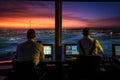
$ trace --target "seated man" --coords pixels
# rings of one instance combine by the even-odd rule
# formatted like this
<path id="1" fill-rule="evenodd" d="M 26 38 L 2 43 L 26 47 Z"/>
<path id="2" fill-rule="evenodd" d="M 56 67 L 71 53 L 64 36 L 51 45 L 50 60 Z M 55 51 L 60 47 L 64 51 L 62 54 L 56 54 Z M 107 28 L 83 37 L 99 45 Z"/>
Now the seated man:
<path id="1" fill-rule="evenodd" d="M 72 66 L 73 74 L 73 76 L 75 71 L 76 75 L 78 72 L 78 78 L 81 72 L 82 75 L 87 75 L 85 76 L 89 75 L 88 76 L 92 74 L 93 76 L 93 72 L 95 75 L 98 71 L 99 72 L 100 67 L 99 66 L 101 60 L 100 55 L 104 54 L 103 53 L 103 49 L 102 46 L 101 46 L 99 41 L 97 40 L 96 40 L 90 36 L 90 29 L 88 28 L 84 28 L 83 31 L 83 39 L 79 40 L 77 46 L 78 44 L 78 49 L 79 55 L 77 57 L 76 61 Z"/>
<path id="2" fill-rule="evenodd" d="M 27 32 L 27 38 L 28 40 L 18 45 L 17 48 L 16 55 L 18 63 L 16 63 L 16 66 L 19 65 L 17 68 L 19 67 L 19 71 L 23 71 L 23 72 L 19 74 L 22 74 L 20 75 L 25 74 L 25 77 L 22 78 L 24 78 L 29 74 L 30 74 L 30 71 L 33 70 L 34 72 L 34 68 L 37 69 L 38 69 L 37 66 L 39 63 L 39 62 L 44 60 L 44 54 L 43 45 L 42 44 L 37 42 L 36 40 L 35 42 L 35 33 L 34 29 L 29 29 Z M 31 76 L 29 75 L 28 77 L 32 77 L 32 74 Z"/>
<path id="3" fill-rule="evenodd" d="M 83 31 L 83 39 L 79 40 L 77 46 L 78 44 L 78 50 L 81 56 L 82 55 L 99 55 L 103 54 L 103 49 L 99 41 L 97 40 L 96 40 L 90 36 L 91 32 L 90 34 L 90 29 L 88 28 L 84 28 Z"/>

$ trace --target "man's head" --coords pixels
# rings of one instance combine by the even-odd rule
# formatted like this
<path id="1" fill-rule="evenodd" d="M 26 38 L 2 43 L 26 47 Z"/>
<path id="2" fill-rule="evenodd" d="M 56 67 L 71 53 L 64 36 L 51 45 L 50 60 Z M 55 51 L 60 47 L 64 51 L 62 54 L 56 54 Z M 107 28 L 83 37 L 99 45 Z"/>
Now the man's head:
<path id="1" fill-rule="evenodd" d="M 90 29 L 88 28 L 84 28 L 83 31 L 83 35 L 86 36 L 90 35 Z"/>
<path id="2" fill-rule="evenodd" d="M 35 30 L 33 29 L 29 29 L 27 32 L 27 38 L 30 39 L 35 38 Z"/>

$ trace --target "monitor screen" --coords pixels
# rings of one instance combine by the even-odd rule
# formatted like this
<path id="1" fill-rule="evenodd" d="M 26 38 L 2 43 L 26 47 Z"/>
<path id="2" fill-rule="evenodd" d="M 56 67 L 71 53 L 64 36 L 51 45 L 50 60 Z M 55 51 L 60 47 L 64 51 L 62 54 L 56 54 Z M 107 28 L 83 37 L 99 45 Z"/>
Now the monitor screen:
<path id="1" fill-rule="evenodd" d="M 53 48 L 52 44 L 43 44 L 44 46 L 44 54 L 47 55 L 51 55 L 52 53 Z"/>
<path id="2" fill-rule="evenodd" d="M 113 55 L 118 56 L 120 56 L 120 44 L 113 44 Z"/>
<path id="3" fill-rule="evenodd" d="M 112 46 L 113 56 L 120 56 L 120 44 L 112 44 Z"/>
<path id="4" fill-rule="evenodd" d="M 77 44 L 65 44 L 64 48 L 65 46 L 65 55 L 78 55 L 79 53 L 77 49 Z"/>

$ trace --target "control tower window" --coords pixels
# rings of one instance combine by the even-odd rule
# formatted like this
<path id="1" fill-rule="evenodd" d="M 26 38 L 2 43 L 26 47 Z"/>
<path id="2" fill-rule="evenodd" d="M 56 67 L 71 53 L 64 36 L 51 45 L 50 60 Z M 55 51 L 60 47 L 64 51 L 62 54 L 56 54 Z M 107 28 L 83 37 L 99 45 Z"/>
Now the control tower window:
<path id="1" fill-rule="evenodd" d="M 33 0 L 27 1 L 23 1 L 23 0 L 21 1 L 0 1 L 0 60 L 12 59 L 14 57 L 14 53 L 16 50 L 17 45 L 22 42 L 26 41 L 26 33 L 29 28 L 31 28 L 35 29 L 36 33 L 36 37 L 35 39 L 42 42 L 44 44 L 55 44 L 55 1 L 38 1 L 40 0 L 32 1 Z"/>
<path id="2" fill-rule="evenodd" d="M 120 30 L 120 23 L 119 25 L 120 19 L 120 2 L 87 2 L 71 1 L 73 2 L 67 1 L 63 1 L 62 4 L 62 44 L 73 44 L 75 43 L 83 37 L 82 34 L 82 28 L 87 27 L 91 28 L 91 36 L 100 41 L 104 49 L 104 55 L 108 57 L 112 56 L 112 44 L 115 44 L 120 43 L 120 33 L 119 28 Z"/>

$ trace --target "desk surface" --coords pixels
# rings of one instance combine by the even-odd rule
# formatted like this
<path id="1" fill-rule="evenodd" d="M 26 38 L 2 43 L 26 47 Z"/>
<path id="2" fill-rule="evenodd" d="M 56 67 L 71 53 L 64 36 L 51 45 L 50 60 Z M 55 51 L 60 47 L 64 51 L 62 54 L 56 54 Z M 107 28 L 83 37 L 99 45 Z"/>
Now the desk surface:
<path id="1" fill-rule="evenodd" d="M 69 61 L 71 60 L 65 61 L 56 61 L 58 62 L 49 60 L 47 61 L 48 60 L 41 62 L 40 61 L 40 65 L 43 65 L 47 67 L 53 67 L 57 66 L 68 67 L 72 65 L 74 62 L 75 64 L 75 60 Z M 11 62 L 12 64 L 12 60 L 7 60 L 5 61 L 0 61 L 0 70 L 7 69 L 12 69 L 13 68 Z M 112 63 L 113 64 L 109 63 L 104 63 L 99 65 L 102 67 L 109 67 L 118 68 L 116 69 L 120 70 L 120 64 Z"/>

